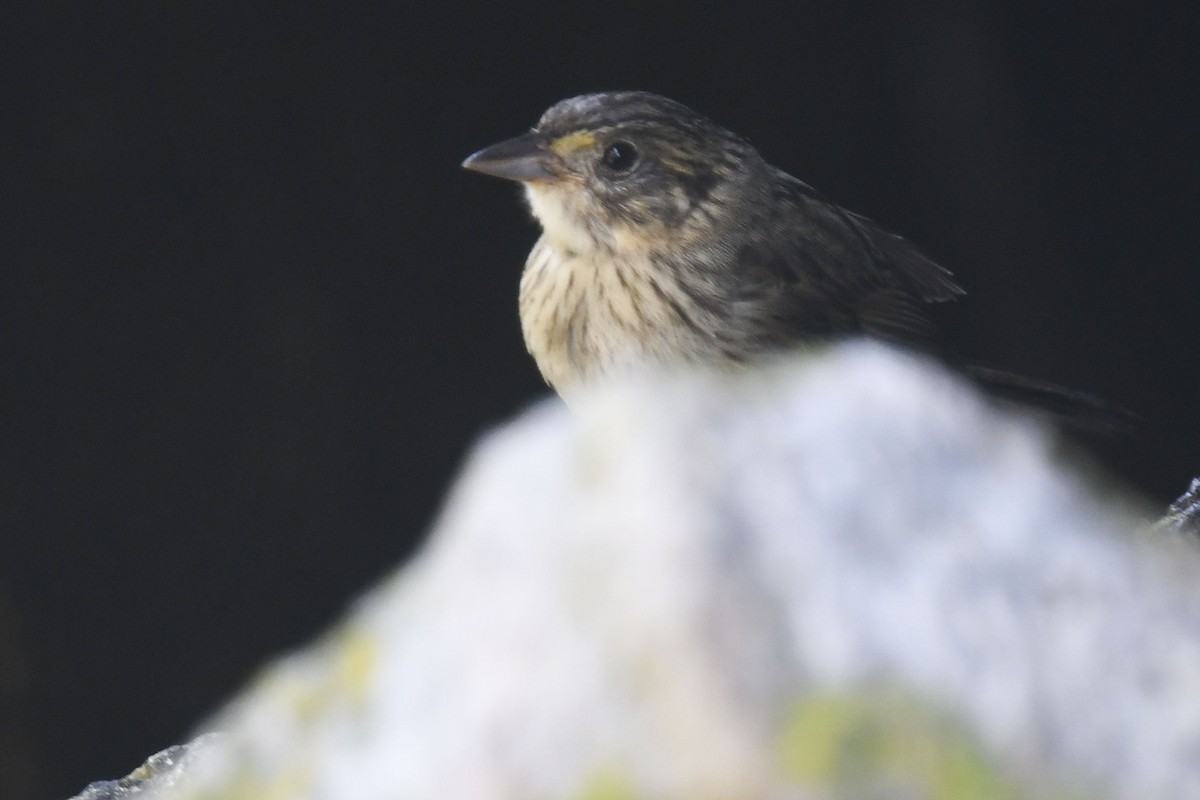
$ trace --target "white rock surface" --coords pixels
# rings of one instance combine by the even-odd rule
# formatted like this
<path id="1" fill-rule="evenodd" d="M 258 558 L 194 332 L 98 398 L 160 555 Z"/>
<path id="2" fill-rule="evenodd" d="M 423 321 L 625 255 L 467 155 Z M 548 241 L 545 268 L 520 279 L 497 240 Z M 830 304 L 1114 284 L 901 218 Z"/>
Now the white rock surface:
<path id="1" fill-rule="evenodd" d="M 891 798 L 1093 797 L 1143 800 L 1200 798 L 1200 561 L 1189 539 L 1146 533 L 1132 511 L 1055 459 L 1056 445 L 1036 423 L 997 412 L 955 380 L 923 362 L 865 343 L 736 377 L 690 374 L 607 387 L 583 398 L 573 411 L 547 401 L 484 440 L 469 460 L 423 555 L 375 590 L 323 641 L 274 665 L 207 726 L 225 731 L 227 745 L 169 797 L 377 799 L 392 798 Z"/>

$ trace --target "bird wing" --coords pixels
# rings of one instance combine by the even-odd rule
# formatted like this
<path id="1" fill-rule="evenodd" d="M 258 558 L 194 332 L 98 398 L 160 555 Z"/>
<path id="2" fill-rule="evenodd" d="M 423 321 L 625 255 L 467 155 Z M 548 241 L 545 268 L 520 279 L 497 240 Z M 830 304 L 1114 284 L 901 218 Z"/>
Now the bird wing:
<path id="1" fill-rule="evenodd" d="M 951 300 L 963 293 L 949 272 L 928 258 L 904 238 L 883 230 L 868 219 L 840 207 L 821 196 L 814 188 L 778 170 L 772 181 L 773 196 L 769 214 L 749 234 L 736 260 L 743 318 L 758 316 L 766 326 L 784 324 L 794 338 L 867 334 L 905 343 L 926 342 L 934 335 L 928 304 Z"/>

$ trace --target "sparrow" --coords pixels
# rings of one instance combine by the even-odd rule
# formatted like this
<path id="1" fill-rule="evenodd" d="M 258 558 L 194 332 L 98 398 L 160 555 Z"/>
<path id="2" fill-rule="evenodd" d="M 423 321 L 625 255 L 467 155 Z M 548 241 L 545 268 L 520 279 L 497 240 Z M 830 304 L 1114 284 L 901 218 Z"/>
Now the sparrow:
<path id="1" fill-rule="evenodd" d="M 767 162 L 748 141 L 680 103 L 642 90 L 584 94 L 552 105 L 530 132 L 482 149 L 462 162 L 466 169 L 518 182 L 542 231 L 528 258 L 520 281 L 519 308 L 524 341 L 545 380 L 565 398 L 599 378 L 634 370 L 686 364 L 737 367 L 797 347 L 854 337 L 872 337 L 947 359 L 932 318 L 932 308 L 964 294 L 952 275 L 907 240 L 834 203 L 811 186 Z M 967 368 L 970 378 L 1008 400 L 1038 406 L 1062 417 L 1106 417 L 1104 405 L 1090 396 L 989 368 Z"/>

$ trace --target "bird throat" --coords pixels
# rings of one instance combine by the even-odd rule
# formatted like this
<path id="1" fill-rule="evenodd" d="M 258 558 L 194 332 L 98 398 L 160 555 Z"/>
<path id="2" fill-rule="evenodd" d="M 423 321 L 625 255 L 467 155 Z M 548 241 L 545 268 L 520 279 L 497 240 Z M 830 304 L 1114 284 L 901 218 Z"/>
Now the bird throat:
<path id="1" fill-rule="evenodd" d="M 569 188 L 552 184 L 530 183 L 525 185 L 525 192 L 531 211 L 542 227 L 545 236 L 553 245 L 558 252 L 568 257 L 574 255 L 588 255 L 600 245 L 597 239 L 599 233 L 589 221 L 587 215 L 573 208 L 574 192 Z"/>

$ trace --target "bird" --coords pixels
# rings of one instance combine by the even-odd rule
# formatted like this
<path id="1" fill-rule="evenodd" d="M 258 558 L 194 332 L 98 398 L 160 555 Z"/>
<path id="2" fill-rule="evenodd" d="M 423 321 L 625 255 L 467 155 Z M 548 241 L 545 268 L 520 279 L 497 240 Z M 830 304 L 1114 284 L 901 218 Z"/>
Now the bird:
<path id="1" fill-rule="evenodd" d="M 948 359 L 932 311 L 964 294 L 953 275 L 906 239 L 835 203 L 808 184 L 766 161 L 749 141 L 677 101 L 646 91 L 614 91 L 578 95 L 552 105 L 529 132 L 477 151 L 461 164 L 466 169 L 519 183 L 542 232 L 528 257 L 519 283 L 519 313 L 524 341 L 545 381 L 565 399 L 599 379 L 637 370 L 694 364 L 737 369 L 790 349 L 863 336 Z M 1064 416 L 1090 415 L 1102 405 L 1090 396 L 980 366 L 971 377 L 1007 398 L 1044 407 Z"/>

